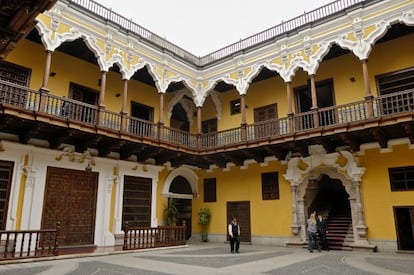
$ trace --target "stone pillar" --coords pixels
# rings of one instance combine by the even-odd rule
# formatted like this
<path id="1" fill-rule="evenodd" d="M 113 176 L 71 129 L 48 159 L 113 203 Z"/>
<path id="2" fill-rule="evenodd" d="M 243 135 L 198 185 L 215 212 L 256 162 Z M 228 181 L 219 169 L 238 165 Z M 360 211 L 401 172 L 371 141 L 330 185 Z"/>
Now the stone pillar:
<path id="1" fill-rule="evenodd" d="M 291 185 L 292 203 L 292 221 L 291 230 L 295 237 L 298 237 L 300 228 L 300 226 L 298 223 L 297 204 L 297 186 Z"/>
<path id="2" fill-rule="evenodd" d="M 299 237 L 302 242 L 305 242 L 306 238 L 306 220 L 305 209 L 304 200 L 303 198 L 299 198 L 297 201 L 298 203 L 297 205 L 298 209 L 297 213 L 298 217 L 298 222 L 300 229 Z"/>
<path id="3" fill-rule="evenodd" d="M 365 225 L 365 220 L 364 216 L 362 203 L 360 191 L 360 182 L 358 181 L 353 181 L 353 185 L 355 193 L 355 199 L 356 217 L 357 221 L 356 222 L 356 230 L 357 236 L 354 237 L 358 237 L 355 241 L 356 243 L 361 244 L 368 244 L 366 236 L 367 227 Z"/>

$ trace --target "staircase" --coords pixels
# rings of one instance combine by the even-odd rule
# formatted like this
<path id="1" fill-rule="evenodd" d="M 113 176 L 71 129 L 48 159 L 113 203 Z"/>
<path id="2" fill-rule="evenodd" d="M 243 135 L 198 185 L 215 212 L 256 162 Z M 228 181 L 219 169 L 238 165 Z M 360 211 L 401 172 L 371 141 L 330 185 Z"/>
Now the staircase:
<path id="1" fill-rule="evenodd" d="M 343 212 L 333 213 L 331 212 L 326 220 L 328 229 L 327 238 L 328 246 L 330 250 L 346 250 L 351 251 L 352 249 L 351 244 L 354 243 L 353 233 L 352 220 L 350 213 Z"/>

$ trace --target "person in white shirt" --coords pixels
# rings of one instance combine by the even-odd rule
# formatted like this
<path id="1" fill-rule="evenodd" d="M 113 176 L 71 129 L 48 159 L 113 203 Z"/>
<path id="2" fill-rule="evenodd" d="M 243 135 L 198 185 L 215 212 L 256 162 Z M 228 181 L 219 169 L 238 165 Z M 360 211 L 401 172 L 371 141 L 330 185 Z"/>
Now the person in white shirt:
<path id="1" fill-rule="evenodd" d="M 239 253 L 240 241 L 239 242 L 240 231 L 240 227 L 238 223 L 237 224 L 237 220 L 234 216 L 232 219 L 232 221 L 228 226 L 228 232 L 230 239 L 230 245 L 231 253 L 235 253 L 233 252 Z"/>

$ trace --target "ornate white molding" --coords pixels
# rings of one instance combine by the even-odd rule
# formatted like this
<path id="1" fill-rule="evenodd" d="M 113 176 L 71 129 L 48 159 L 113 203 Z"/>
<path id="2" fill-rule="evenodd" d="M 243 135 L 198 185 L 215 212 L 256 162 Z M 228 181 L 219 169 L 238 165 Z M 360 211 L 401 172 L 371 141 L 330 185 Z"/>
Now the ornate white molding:
<path id="1" fill-rule="evenodd" d="M 342 174 L 351 181 L 360 181 L 365 171 L 364 167 L 358 167 L 357 160 L 352 153 L 345 151 L 327 154 L 322 145 L 313 145 L 309 147 L 309 157 L 297 157 L 291 158 L 288 162 L 288 168 L 284 177 L 292 186 L 296 186 L 300 185 L 304 177 L 312 173 L 312 170 L 322 166 L 326 166 L 334 168 L 338 172 Z M 345 159 L 346 163 L 342 167 L 339 162 L 341 157 Z M 301 168 L 302 166 L 306 166 L 305 168 Z"/>
<path id="2" fill-rule="evenodd" d="M 73 146 L 67 146 L 63 148 L 62 153 L 54 158 L 58 161 L 62 160 L 63 157 L 67 157 L 69 161 L 79 163 L 83 163 L 87 160 L 87 167 L 91 168 L 91 166 L 95 166 L 95 159 L 87 149 L 84 153 L 79 153 L 75 152 Z"/>

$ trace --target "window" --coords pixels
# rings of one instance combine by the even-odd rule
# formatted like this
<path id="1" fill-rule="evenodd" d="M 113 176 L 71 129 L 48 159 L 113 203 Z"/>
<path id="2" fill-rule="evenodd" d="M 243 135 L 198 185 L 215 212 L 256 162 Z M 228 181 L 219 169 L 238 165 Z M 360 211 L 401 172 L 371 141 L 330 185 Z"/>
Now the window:
<path id="1" fill-rule="evenodd" d="M 260 122 L 277 118 L 277 104 L 272 104 L 267 106 L 259 107 L 254 109 L 254 122 Z"/>
<path id="2" fill-rule="evenodd" d="M 262 199 L 265 200 L 275 200 L 279 199 L 279 190 L 278 177 L 278 173 L 276 172 L 272 172 L 268 173 L 263 173 L 261 178 L 262 182 Z"/>
<path id="3" fill-rule="evenodd" d="M 130 226 L 143 226 L 147 227 L 151 226 L 151 209 L 152 187 L 152 180 L 149 178 L 145 178 L 129 176 L 124 176 L 124 191 L 123 202 L 122 225 L 128 222 Z"/>
<path id="4" fill-rule="evenodd" d="M 335 104 L 333 79 L 327 79 L 315 83 L 316 89 L 316 103 L 318 108 L 322 108 L 334 106 Z M 300 87 L 294 88 L 296 110 L 301 113 L 308 112 L 312 110 L 312 103 L 311 86 L 309 81 L 308 85 Z M 318 119 L 319 121 L 319 126 L 331 125 L 335 123 L 335 115 L 333 109 L 329 109 L 324 111 L 319 111 Z M 298 122 L 301 130 L 309 129 L 314 127 L 314 118 L 312 113 L 308 113 L 303 115 Z"/>
<path id="5" fill-rule="evenodd" d="M 204 202 L 216 202 L 216 179 L 214 178 L 207 178 L 209 179 L 204 179 Z"/>
<path id="6" fill-rule="evenodd" d="M 380 95 L 384 95 L 396 92 L 398 92 L 414 88 L 414 68 L 410 68 L 404 70 L 377 76 L 376 78 L 378 90 Z"/>
<path id="7" fill-rule="evenodd" d="M 240 99 L 235 99 L 237 100 L 232 100 L 230 103 L 230 107 L 231 115 L 233 115 L 241 113 L 241 104 Z"/>
<path id="8" fill-rule="evenodd" d="M 92 105 L 98 106 L 99 95 L 99 92 L 95 90 L 76 84 L 72 83 L 70 83 L 69 92 L 69 97 L 75 100 Z"/>
<path id="9" fill-rule="evenodd" d="M 28 87 L 29 85 L 31 73 L 31 69 L 30 69 L 13 64 L 8 62 L 3 61 L 1 62 L 0 63 L 0 80 L 2 80 L 13 83 L 23 86 Z"/>
<path id="10" fill-rule="evenodd" d="M 380 95 L 382 96 L 395 93 L 397 94 L 390 96 L 386 96 L 381 99 L 381 112 L 384 114 L 390 114 L 413 110 L 414 106 L 414 100 L 412 92 L 398 93 L 409 90 L 414 88 L 414 68 L 410 68 L 404 70 L 391 73 L 385 75 L 381 75 L 376 77 L 378 90 Z"/>
<path id="11" fill-rule="evenodd" d="M 131 116 L 134 117 L 148 121 L 153 122 L 154 116 L 154 108 L 140 103 L 135 102 L 131 102 Z"/>
<path id="12" fill-rule="evenodd" d="M 410 167 L 389 168 L 389 174 L 391 189 L 391 191 L 414 191 L 414 166 L 408 166 Z"/>
<path id="13" fill-rule="evenodd" d="M 208 120 L 202 121 L 202 133 L 207 134 L 205 133 L 210 133 L 218 131 L 217 130 L 217 119 L 210 119 Z"/>

